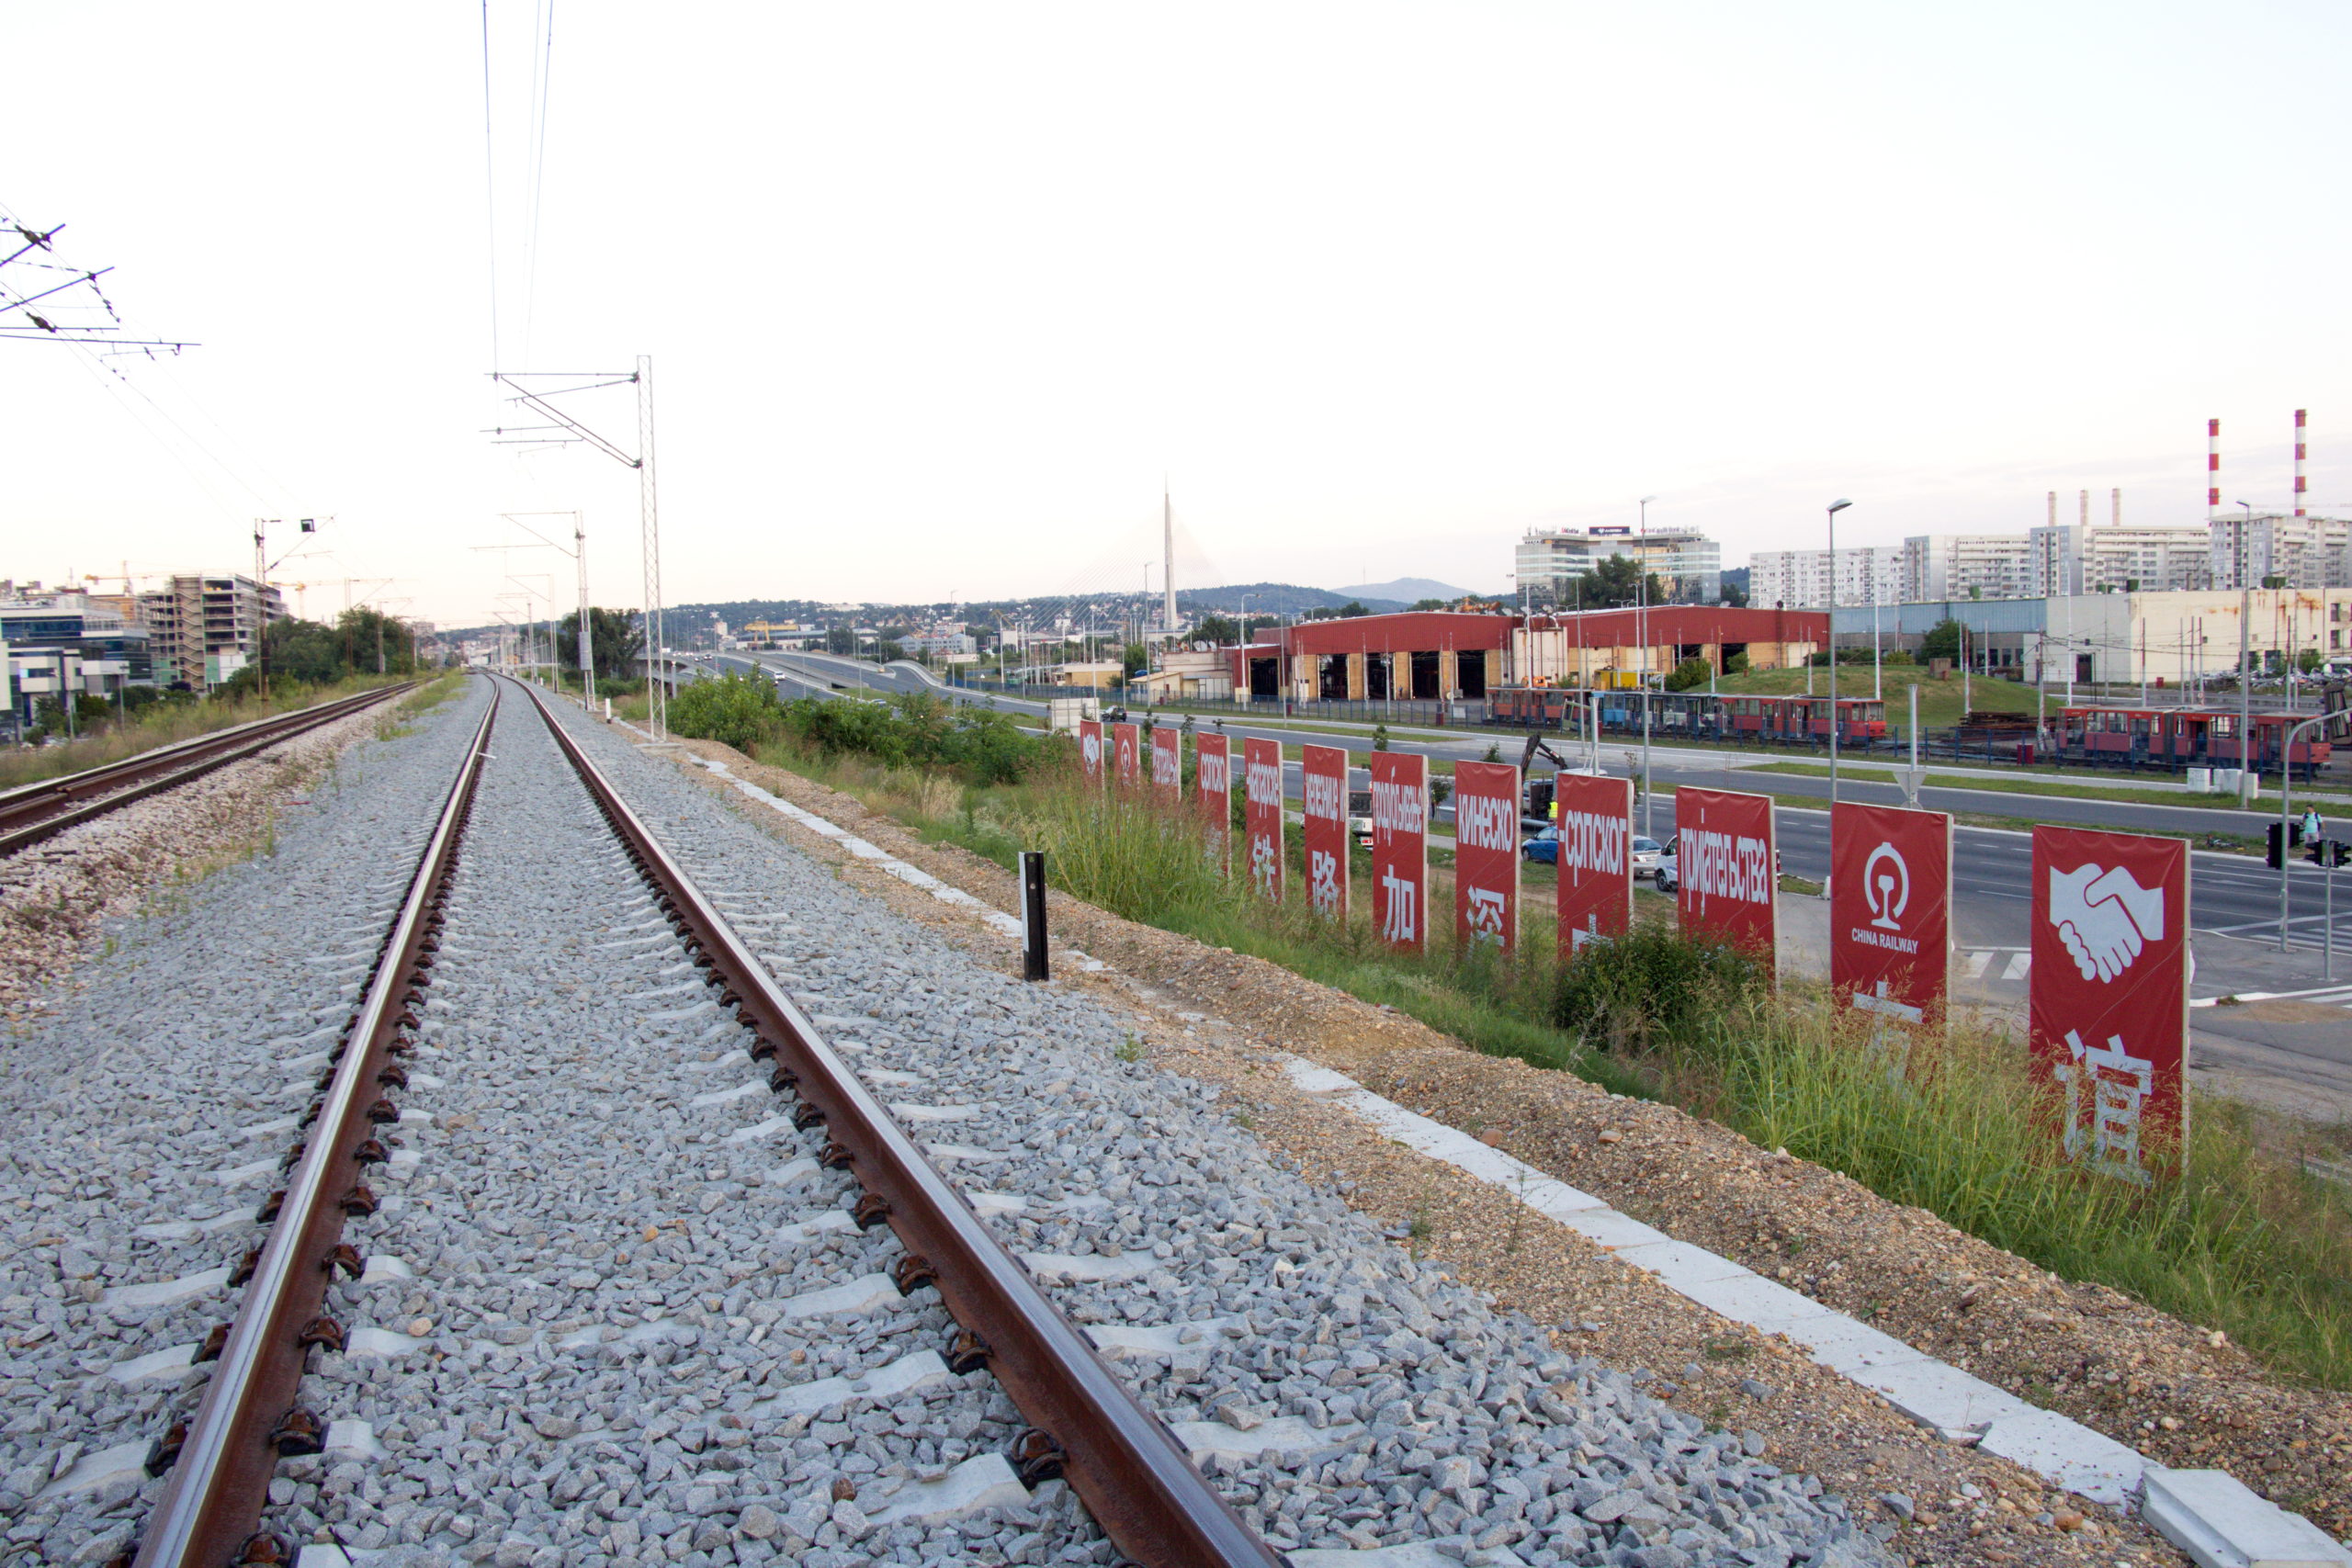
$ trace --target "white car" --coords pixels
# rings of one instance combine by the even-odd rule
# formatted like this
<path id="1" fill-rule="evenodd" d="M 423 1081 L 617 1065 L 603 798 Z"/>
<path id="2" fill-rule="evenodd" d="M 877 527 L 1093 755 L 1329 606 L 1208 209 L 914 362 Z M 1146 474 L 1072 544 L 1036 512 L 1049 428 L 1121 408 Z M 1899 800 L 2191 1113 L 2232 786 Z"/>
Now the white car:
<path id="1" fill-rule="evenodd" d="M 1671 859 L 1670 853 L 1654 839 L 1636 835 L 1632 841 L 1632 874 L 1636 879 L 1657 876 L 1662 861 Z"/>

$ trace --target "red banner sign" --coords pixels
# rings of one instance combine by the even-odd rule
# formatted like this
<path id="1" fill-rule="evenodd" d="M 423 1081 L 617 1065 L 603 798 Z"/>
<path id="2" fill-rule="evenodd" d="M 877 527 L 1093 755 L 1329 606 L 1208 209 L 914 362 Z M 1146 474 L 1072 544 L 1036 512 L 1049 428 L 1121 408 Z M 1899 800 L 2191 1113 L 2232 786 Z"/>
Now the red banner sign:
<path id="1" fill-rule="evenodd" d="M 2033 829 L 2030 1043 L 2036 1066 L 2063 1098 L 2067 1151 L 2093 1166 L 2143 1183 L 2168 1161 L 2185 1130 L 2189 963 L 2188 851 L 2186 840 L 2038 826 Z"/>
<path id="2" fill-rule="evenodd" d="M 1201 734 L 1196 740 L 1196 804 L 1209 839 L 1212 860 L 1221 870 L 1226 867 L 1231 820 L 1231 761 L 1228 739 L 1224 734 Z"/>
<path id="3" fill-rule="evenodd" d="M 1348 911 L 1350 856 L 1347 809 L 1348 752 L 1343 749 L 1307 744 L 1303 751 L 1304 854 L 1310 907 L 1319 914 L 1344 921 Z"/>
<path id="4" fill-rule="evenodd" d="M 1284 882 L 1283 761 L 1280 743 L 1270 739 L 1250 739 L 1245 740 L 1244 771 L 1244 820 L 1248 873 L 1253 889 L 1269 900 L 1282 901 Z"/>
<path id="5" fill-rule="evenodd" d="M 1080 720 L 1078 727 L 1080 747 L 1085 777 L 1090 784 L 1101 785 L 1105 778 L 1103 726 L 1097 720 Z"/>
<path id="6" fill-rule="evenodd" d="M 1683 932 L 1735 945 L 1770 964 L 1777 960 L 1777 867 L 1775 852 L 1773 803 L 1768 795 L 1683 786 L 1676 792 L 1678 916 Z"/>
<path id="7" fill-rule="evenodd" d="M 1427 830 L 1430 815 L 1426 756 L 1376 750 L 1370 757 L 1373 834 L 1374 919 L 1381 940 L 1392 947 L 1421 953 L 1426 948 L 1428 908 Z"/>
<path id="8" fill-rule="evenodd" d="M 1117 723 L 1111 726 L 1113 739 L 1114 782 L 1122 791 L 1138 788 L 1141 782 L 1141 746 L 1140 727 L 1133 723 Z"/>
<path id="9" fill-rule="evenodd" d="M 1462 762 L 1455 767 L 1453 797 L 1456 829 L 1455 893 L 1457 942 L 1464 947 L 1476 941 L 1495 943 L 1507 953 L 1515 951 L 1519 908 L 1521 805 L 1519 768 L 1513 763 Z"/>
<path id="10" fill-rule="evenodd" d="M 1182 734 L 1174 728 L 1156 727 L 1151 733 L 1151 781 L 1156 803 L 1163 807 L 1172 815 L 1181 804 Z"/>
<path id="11" fill-rule="evenodd" d="M 1834 993 L 1852 1006 L 1903 1023 L 1935 1022 L 1943 1015 L 1950 963 L 1951 818 L 1945 814 L 1840 801 L 1832 807 L 1830 893 L 1831 976 Z"/>
<path id="12" fill-rule="evenodd" d="M 1633 781 L 1561 773 L 1555 775 L 1558 926 L 1561 958 L 1568 959 L 1592 940 L 1621 938 L 1631 927 L 1634 883 L 1631 854 Z"/>

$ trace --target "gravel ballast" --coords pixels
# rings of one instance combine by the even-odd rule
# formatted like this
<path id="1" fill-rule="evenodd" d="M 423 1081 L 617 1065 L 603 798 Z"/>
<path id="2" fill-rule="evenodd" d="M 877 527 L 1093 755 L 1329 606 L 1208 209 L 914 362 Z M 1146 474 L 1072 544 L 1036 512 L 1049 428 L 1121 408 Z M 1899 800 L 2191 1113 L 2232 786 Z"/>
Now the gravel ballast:
<path id="1" fill-rule="evenodd" d="M 150 1442 L 193 1410 L 206 1375 L 188 1357 L 235 1303 L 227 1272 L 263 1235 L 254 1220 L 376 953 L 486 695 L 477 690 L 413 721 L 413 734 L 374 740 L 375 715 L 358 716 L 291 744 L 313 750 L 305 802 L 281 810 L 266 853 L 226 866 L 147 914 L 107 921 L 108 948 L 13 1023 L 0 1082 L 0 1525 L 11 1559 L 101 1562 L 127 1539 L 157 1488 L 136 1461 Z M 192 820 L 175 791 L 68 834 L 171 838 L 144 818 Z M 217 793 L 255 761 L 201 779 L 188 788 Z"/>
<path id="2" fill-rule="evenodd" d="M 826 1170 L 684 955 L 526 705 L 510 694 L 457 872 L 442 947 L 375 1215 L 347 1227 L 370 1271 L 331 1295 L 348 1353 L 315 1355 L 303 1400 L 335 1426 L 327 1454 L 281 1464 L 269 1526 L 388 1561 L 524 1565 L 1108 1562 L 1115 1555 L 1057 1481 L 1025 1495 L 999 1458 L 1022 1422 L 989 1378 L 933 1366 L 952 1330 L 933 1294 L 888 1287 L 896 1240 L 843 1223 L 853 1187 Z M 1074 988 L 1014 982 L 752 826 L 618 734 L 566 714 L 627 797 L 893 1111 L 1184 1441 L 1221 1491 L 1278 1549 L 1311 1554 L 1412 1545 L 1464 1563 L 1771 1564 L 1892 1561 L 1837 1495 L 1764 1461 L 1755 1435 L 1716 1430 L 1646 1394 L 1636 1375 L 1553 1349 L 1547 1334 L 1414 1258 L 1227 1112 L 1223 1091 L 1136 1061 L 1133 1016 Z M 103 964 L 104 1016 L 49 1019 L 56 1076 L 87 1056 L 66 1042 L 117 1029 L 155 1045 L 39 1168 L 9 1165 L 11 1291 L 31 1295 L 36 1224 L 71 1237 L 102 1269 L 83 1284 L 51 1274 L 51 1338 L 77 1341 L 63 1364 L 28 1365 L 48 1345 L 12 1348 L 7 1460 L 54 1475 L 191 1407 L 201 1371 L 164 1378 L 127 1402 L 107 1370 L 200 1337 L 226 1303 L 141 1308 L 135 1335 L 101 1334 L 85 1283 L 147 1285 L 232 1259 L 258 1233 L 198 1234 L 167 1258 L 131 1233 L 161 1213 L 189 1224 L 196 1176 L 317 1045 L 302 1037 L 342 1021 L 361 933 L 379 934 L 469 725 L 456 712 L 364 770 L 384 799 L 363 823 L 356 788 L 284 834 L 278 863 L 319 856 L 311 911 L 345 899 L 342 922 L 271 972 L 201 922 L 170 931 L 168 992 L 204 1010 L 174 1048 L 134 1021 L 128 962 L 164 963 L 157 932 Z M 8 1497 L 13 1545 L 51 1559 L 99 1561 L 123 1540 L 154 1484 L 126 1477 L 71 1500 Z M 96 1160 L 85 1154 L 135 1119 L 165 1132 Z M 200 889 L 187 919 L 220 908 L 241 870 Z M 285 1130 L 252 1136 L 274 1170 Z M 326 987 L 306 1010 L 287 1003 L 305 981 Z"/>

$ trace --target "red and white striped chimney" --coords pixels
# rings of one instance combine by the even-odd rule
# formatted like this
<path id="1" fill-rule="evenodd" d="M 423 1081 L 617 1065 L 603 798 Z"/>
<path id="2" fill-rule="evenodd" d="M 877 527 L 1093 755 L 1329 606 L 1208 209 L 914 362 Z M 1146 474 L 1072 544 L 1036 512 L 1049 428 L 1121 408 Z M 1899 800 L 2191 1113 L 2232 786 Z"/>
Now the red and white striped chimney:
<path id="1" fill-rule="evenodd" d="M 2216 418 L 2209 420 L 2209 491 L 2208 495 L 2209 521 L 2220 517 L 2220 491 L 2218 479 L 2220 462 L 2219 437 L 2220 421 Z"/>
<path id="2" fill-rule="evenodd" d="M 2306 411 L 2298 409 L 2295 412 L 2294 462 L 2293 467 L 2293 512 L 2298 519 L 2306 515 Z"/>

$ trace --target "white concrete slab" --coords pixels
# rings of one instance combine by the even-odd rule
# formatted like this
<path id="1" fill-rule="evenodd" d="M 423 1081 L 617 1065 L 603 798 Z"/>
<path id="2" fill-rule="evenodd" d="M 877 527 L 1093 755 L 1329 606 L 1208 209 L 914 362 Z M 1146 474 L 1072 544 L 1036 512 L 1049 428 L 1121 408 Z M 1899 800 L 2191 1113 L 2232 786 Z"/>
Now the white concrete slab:
<path id="1" fill-rule="evenodd" d="M 1294 1568 L 1458 1568 L 1458 1562 L 1424 1540 L 1386 1547 L 1355 1551 L 1330 1549 L 1293 1550 L 1284 1554 Z M 297 1568 L 311 1568 L 306 1561 Z"/>
<path id="2" fill-rule="evenodd" d="M 119 1363 L 108 1369 L 107 1375 L 115 1381 L 127 1385 L 155 1378 L 173 1377 L 184 1372 L 193 1365 L 198 1345 L 191 1343 L 157 1351 Z"/>
<path id="3" fill-rule="evenodd" d="M 2110 1506 L 2121 1505 L 2139 1490 L 2148 1463 L 2139 1452 L 2054 1413 L 2028 1406 L 1996 1417 L 1985 1427 L 1978 1446 L 2055 1481 L 2068 1491 Z"/>
<path id="4" fill-rule="evenodd" d="M 991 1451 L 963 1461 L 934 1480 L 911 1482 L 884 1500 L 867 1516 L 879 1527 L 928 1524 L 958 1517 L 984 1508 L 1020 1506 L 1031 1498 L 1002 1454 Z"/>
<path id="5" fill-rule="evenodd" d="M 945 1381 L 952 1375 L 938 1353 L 927 1349 L 910 1354 L 876 1370 L 855 1377 L 835 1376 L 792 1387 L 752 1406 L 753 1413 L 777 1418 L 804 1414 L 814 1414 L 863 1397 L 882 1403 Z"/>
<path id="6" fill-rule="evenodd" d="M 1264 1453 L 1295 1450 L 1320 1451 L 1352 1442 L 1364 1429 L 1359 1423 L 1342 1423 L 1321 1428 L 1313 1427 L 1303 1417 L 1287 1416 L 1263 1422 L 1245 1431 L 1221 1422 L 1208 1421 L 1176 1423 L 1170 1427 L 1195 1463 L 1206 1458 L 1220 1456 L 1240 1461 L 1250 1461 Z"/>
<path id="7" fill-rule="evenodd" d="M 857 1068 L 857 1076 L 869 1084 L 883 1088 L 907 1088 L 917 1087 L 927 1081 L 922 1075 L 879 1067 Z"/>
<path id="8" fill-rule="evenodd" d="M 1115 1282 L 1140 1278 L 1163 1265 L 1148 1251 L 1133 1251 L 1114 1258 L 1096 1255 L 1077 1256 L 1034 1253 L 1021 1255 L 1034 1277 L 1042 1282 Z"/>
<path id="9" fill-rule="evenodd" d="M 1605 1205 L 1556 1217 L 1560 1223 L 1604 1248 L 1612 1250 L 1668 1242 L 1674 1238 Z"/>
<path id="10" fill-rule="evenodd" d="M 121 1477 L 146 1480 L 144 1465 L 150 1447 L 149 1439 L 142 1438 L 84 1455 L 62 1475 L 51 1481 L 39 1495 L 44 1498 L 59 1497 L 98 1489 Z"/>
<path id="11" fill-rule="evenodd" d="M 105 1292 L 100 1303 L 105 1310 L 146 1310 L 172 1305 L 226 1287 L 232 1270 L 227 1265 L 178 1278 L 144 1284 L 115 1287 Z"/>
<path id="12" fill-rule="evenodd" d="M 1204 1350 L 1212 1346 L 1233 1318 L 1216 1318 L 1195 1323 L 1152 1325 L 1100 1324 L 1086 1325 L 1084 1331 L 1105 1358 L 1113 1359 L 1169 1357 L 1197 1348 Z"/>
<path id="13" fill-rule="evenodd" d="M 743 1099 L 766 1096 L 770 1091 L 764 1082 L 746 1082 L 726 1089 L 707 1092 L 693 1096 L 689 1103 L 693 1108 L 705 1108 L 721 1105 Z"/>
<path id="14" fill-rule="evenodd" d="M 855 1222 L 849 1213 L 835 1209 L 805 1220 L 785 1224 L 779 1227 L 775 1235 L 775 1244 L 782 1246 L 804 1245 L 823 1235 L 855 1230 Z"/>
<path id="15" fill-rule="evenodd" d="M 982 1190 L 967 1190 L 965 1195 L 976 1213 L 984 1219 L 999 1217 L 1025 1212 L 1028 1206 L 1027 1200 L 1022 1196 Z"/>
<path id="16" fill-rule="evenodd" d="M 734 1144 L 746 1143 L 763 1139 L 792 1129 L 792 1122 L 787 1117 L 772 1116 L 753 1125 L 736 1129 L 727 1134 L 726 1141 Z"/>
<path id="17" fill-rule="evenodd" d="M 2143 1517 L 2202 1568 L 2345 1568 L 2352 1563 L 2352 1554 L 2306 1518 L 2278 1507 L 2222 1472 L 2212 1470 L 2173 1470 L 2152 1463 L 2146 1467 Z"/>
<path id="18" fill-rule="evenodd" d="M 1690 1244 L 1669 1240 L 1613 1248 L 1618 1258 L 1651 1272 L 1679 1292 L 1685 1286 L 1756 1277 L 1742 1266 Z"/>
<path id="19" fill-rule="evenodd" d="M 762 1175 L 762 1184 L 773 1186 L 787 1186 L 815 1175 L 820 1168 L 813 1158 L 796 1158 Z"/>
<path id="20" fill-rule="evenodd" d="M 330 1422 L 322 1455 L 331 1464 L 349 1461 L 370 1461 L 387 1457 L 389 1452 L 375 1437 L 371 1423 L 356 1419 L 340 1419 Z"/>
<path id="21" fill-rule="evenodd" d="M 364 1285 L 414 1279 L 413 1269 L 397 1256 L 378 1253 L 368 1256 L 358 1282 Z"/>
<path id="22" fill-rule="evenodd" d="M 1914 1353 L 1912 1359 L 1900 1363 L 1871 1365 L 1841 1371 L 1849 1380 L 1882 1395 L 1891 1404 L 1921 1424 L 1945 1433 L 1981 1432 L 1998 1420 L 2032 1414 L 2035 1408 L 1993 1385 L 1949 1365 Z M 2106 1441 L 2087 1428 L 2077 1428 L 2084 1445 Z"/>
<path id="23" fill-rule="evenodd" d="M 346 1337 L 345 1354 L 353 1359 L 388 1359 L 408 1355 L 427 1346 L 430 1339 L 413 1337 L 403 1333 L 373 1326 L 362 1326 L 352 1329 Z"/>
<path id="24" fill-rule="evenodd" d="M 247 1141 L 292 1132 L 300 1125 L 300 1117 L 294 1115 L 288 1115 L 241 1128 L 238 1133 L 239 1139 Z"/>
<path id="25" fill-rule="evenodd" d="M 971 1120 L 979 1114 L 979 1107 L 968 1105 L 931 1105 L 905 1102 L 895 1102 L 888 1106 L 893 1115 L 905 1123 L 933 1123 Z"/>
<path id="26" fill-rule="evenodd" d="M 243 1185 L 273 1173 L 277 1169 L 280 1162 L 277 1157 L 273 1156 L 213 1172 L 213 1179 L 220 1185 L 231 1187 Z"/>
<path id="27" fill-rule="evenodd" d="M 1679 1293 L 1732 1321 L 1759 1325 L 1767 1322 L 1783 1325 L 1809 1318 L 1823 1318 L 1836 1315 L 1831 1309 L 1798 1292 L 1756 1274 L 1744 1272 L 1717 1279 L 1676 1283 Z"/>
<path id="28" fill-rule="evenodd" d="M 863 1314 L 885 1309 L 901 1303 L 904 1299 L 892 1280 L 877 1272 L 841 1284 L 791 1297 L 780 1304 L 786 1318 Z"/>
<path id="29" fill-rule="evenodd" d="M 934 1163 L 952 1164 L 989 1164 L 1001 1162 L 1011 1157 L 1008 1154 L 973 1146 L 945 1143 L 935 1143 L 924 1145 L 926 1152 Z"/>

